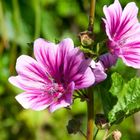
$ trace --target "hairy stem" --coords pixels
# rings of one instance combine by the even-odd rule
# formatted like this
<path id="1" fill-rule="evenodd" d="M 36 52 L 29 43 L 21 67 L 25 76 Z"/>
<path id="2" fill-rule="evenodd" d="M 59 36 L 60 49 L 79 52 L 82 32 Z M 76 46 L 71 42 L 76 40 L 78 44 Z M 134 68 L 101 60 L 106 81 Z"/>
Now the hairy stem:
<path id="1" fill-rule="evenodd" d="M 95 6 L 96 0 L 91 0 L 90 4 L 90 8 L 89 19 L 88 31 L 89 31 L 93 32 L 94 20 L 95 10 Z"/>
<path id="2" fill-rule="evenodd" d="M 89 100 L 87 102 L 87 111 L 88 115 L 87 126 L 87 140 L 93 140 L 94 128 L 94 110 L 93 106 L 94 98 L 92 90 L 92 88 L 89 88 L 88 91 L 88 98 Z"/>

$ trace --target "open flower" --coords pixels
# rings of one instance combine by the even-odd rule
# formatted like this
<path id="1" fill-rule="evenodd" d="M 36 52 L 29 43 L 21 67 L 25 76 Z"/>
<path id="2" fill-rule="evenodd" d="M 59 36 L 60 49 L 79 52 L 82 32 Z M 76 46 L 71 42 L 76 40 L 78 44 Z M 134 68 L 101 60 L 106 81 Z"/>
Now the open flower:
<path id="1" fill-rule="evenodd" d="M 105 15 L 104 24 L 105 22 L 106 33 L 109 39 L 108 46 L 110 50 L 110 54 L 111 53 L 116 56 L 121 58 L 126 65 L 136 68 L 140 68 L 140 24 L 137 19 L 138 9 L 135 3 L 133 2 L 128 3 L 122 12 L 122 8 L 118 0 L 115 0 L 113 4 L 108 7 L 106 6 L 103 7 L 103 11 Z"/>
<path id="2" fill-rule="evenodd" d="M 11 83 L 17 87 L 21 88 L 24 92 L 16 96 L 16 100 L 26 109 L 41 110 L 48 108 L 52 112 L 62 107 L 66 107 L 71 105 L 73 92 L 75 90 L 85 88 L 90 86 L 95 83 L 95 78 L 94 74 L 89 66 L 91 59 L 85 59 L 84 55 L 78 48 L 74 48 L 73 42 L 70 38 L 65 39 L 58 44 L 51 43 L 44 40 L 40 38 L 40 39 L 35 40 L 34 45 L 34 52 L 35 60 L 29 56 L 25 55 L 20 56 L 17 60 L 16 66 L 16 70 L 19 76 L 13 76 L 9 78 L 10 83 Z"/>

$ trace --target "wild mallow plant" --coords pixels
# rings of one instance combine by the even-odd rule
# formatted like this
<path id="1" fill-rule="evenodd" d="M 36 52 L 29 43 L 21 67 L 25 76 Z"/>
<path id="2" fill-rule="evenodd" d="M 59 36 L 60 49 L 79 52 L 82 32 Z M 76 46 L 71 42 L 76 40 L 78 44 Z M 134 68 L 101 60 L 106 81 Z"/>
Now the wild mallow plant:
<path id="1" fill-rule="evenodd" d="M 91 0 L 89 22 L 88 30 L 80 33 L 81 46 L 75 48 L 72 39 L 68 38 L 64 39 L 56 44 L 45 40 L 41 38 L 35 40 L 33 44 L 35 58 L 25 55 L 21 55 L 17 60 L 16 66 L 17 76 L 11 76 L 8 81 L 15 86 L 23 90 L 24 92 L 16 96 L 16 100 L 26 109 L 39 110 L 43 110 L 47 108 L 51 113 L 61 108 L 67 108 L 72 105 L 75 98 L 81 98 L 81 101 L 87 101 L 87 132 L 86 136 L 82 131 L 83 136 L 88 140 L 95 140 L 97 133 L 94 133 L 94 121 L 95 121 L 97 132 L 101 129 L 106 129 L 107 133 L 105 133 L 104 140 L 108 138 L 112 134 L 114 140 L 119 140 L 121 137 L 121 132 L 115 131 L 110 132 L 110 128 L 115 124 L 119 124 L 122 120 L 140 110 L 140 77 L 132 77 L 127 80 L 124 79 L 122 73 L 112 71 L 112 66 L 116 65 L 120 59 L 128 66 L 136 69 L 140 69 L 140 24 L 137 17 L 138 9 L 134 2 L 129 3 L 122 9 L 119 1 L 115 0 L 114 3 L 109 6 L 104 5 L 103 10 L 105 16 L 103 19 L 107 39 L 96 44 L 96 40 L 93 40 L 94 30 L 93 31 L 94 19 L 95 0 Z M 98 114 L 94 115 L 94 97 L 94 92 L 96 91 L 100 92 L 104 111 L 103 114 Z M 80 125 L 74 120 L 70 120 L 67 128 L 69 133 L 75 133 L 80 131 Z M 108 49 L 104 49 L 106 44 Z"/>

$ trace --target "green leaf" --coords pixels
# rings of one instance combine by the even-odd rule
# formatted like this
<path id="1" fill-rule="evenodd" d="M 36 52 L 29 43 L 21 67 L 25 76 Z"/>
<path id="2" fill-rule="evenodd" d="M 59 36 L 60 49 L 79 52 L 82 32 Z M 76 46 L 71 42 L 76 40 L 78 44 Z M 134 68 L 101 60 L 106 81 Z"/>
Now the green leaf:
<path id="1" fill-rule="evenodd" d="M 116 73 L 114 73 L 114 75 L 113 73 L 111 77 L 112 81 L 112 85 L 109 91 L 113 94 L 113 95 L 118 96 L 119 91 L 123 88 L 124 82 L 124 81 L 120 74 Z"/>
<path id="2" fill-rule="evenodd" d="M 112 85 L 110 90 L 111 94 L 117 96 L 118 100 L 116 104 L 113 106 L 112 110 L 109 111 L 108 115 L 108 119 L 111 124 L 115 124 L 119 123 L 125 118 L 131 115 L 140 110 L 140 78 L 132 78 L 129 82 L 125 83 L 124 83 L 123 79 L 118 73 L 114 73 L 112 76 Z"/>
<path id="3" fill-rule="evenodd" d="M 85 48 L 82 46 L 79 47 L 81 51 L 85 54 L 87 54 L 91 56 L 95 56 L 96 54 L 91 50 L 87 48 Z"/>

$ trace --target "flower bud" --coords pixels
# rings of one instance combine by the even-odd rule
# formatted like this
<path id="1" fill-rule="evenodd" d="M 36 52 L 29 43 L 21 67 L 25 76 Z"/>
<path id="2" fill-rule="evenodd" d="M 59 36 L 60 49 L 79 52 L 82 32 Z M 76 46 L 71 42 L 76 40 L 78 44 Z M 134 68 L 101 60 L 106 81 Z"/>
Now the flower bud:
<path id="1" fill-rule="evenodd" d="M 122 135 L 120 131 L 119 130 L 115 130 L 112 134 L 113 139 L 116 140 L 120 140 L 120 139 Z"/>
<path id="2" fill-rule="evenodd" d="M 89 46 L 93 45 L 94 41 L 92 32 L 90 31 L 83 31 L 85 32 L 81 32 L 79 35 L 80 40 L 82 45 L 85 46 Z"/>
<path id="3" fill-rule="evenodd" d="M 111 126 L 110 125 L 107 120 L 104 114 L 96 114 L 95 119 L 95 123 L 97 127 L 97 128 L 102 129 L 107 129 Z"/>
<path id="4" fill-rule="evenodd" d="M 81 121 L 80 119 L 72 119 L 70 120 L 69 121 L 67 126 L 67 130 L 69 134 L 75 134 L 80 131 Z"/>

